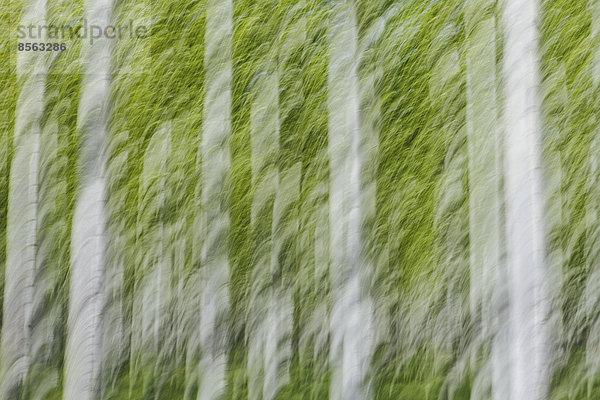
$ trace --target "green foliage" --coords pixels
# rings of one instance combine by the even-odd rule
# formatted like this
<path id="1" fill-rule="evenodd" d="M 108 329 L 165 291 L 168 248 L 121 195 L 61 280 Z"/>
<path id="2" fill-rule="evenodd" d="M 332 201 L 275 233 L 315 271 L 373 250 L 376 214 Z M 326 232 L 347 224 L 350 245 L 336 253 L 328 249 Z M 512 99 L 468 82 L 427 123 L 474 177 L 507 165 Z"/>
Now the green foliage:
<path id="1" fill-rule="evenodd" d="M 469 192 L 466 126 L 465 0 L 399 2 L 359 0 L 353 2 L 358 30 L 361 127 L 372 131 L 377 140 L 376 155 L 366 163 L 375 184 L 375 216 L 363 226 L 377 346 L 367 378 L 373 399 L 469 399 L 479 370 L 490 360 L 489 338 L 482 339 L 469 306 Z M 123 324 L 122 343 L 104 354 L 99 392 L 104 399 L 196 399 L 200 384 L 196 377 L 200 351 L 195 345 L 200 325 L 196 280 L 202 265 L 198 233 L 202 192 L 200 152 L 207 85 L 205 66 L 206 0 L 181 1 L 116 1 L 112 15 L 116 25 L 133 22 L 149 26 L 149 38 L 126 36 L 113 42 L 108 154 L 107 235 L 107 265 L 119 271 L 123 282 L 106 293 L 105 312 L 109 318 L 117 309 Z M 329 271 L 329 227 L 328 91 L 329 51 L 335 2 L 312 0 L 235 0 L 233 17 L 230 156 L 227 209 L 231 222 L 228 243 L 230 310 L 227 322 L 227 399 L 248 399 L 249 388 L 248 357 L 252 290 L 264 266 L 258 262 L 273 236 L 275 191 L 253 221 L 252 208 L 260 190 L 252 171 L 252 103 L 260 94 L 261 77 L 277 75 L 278 151 L 268 164 L 281 178 L 299 171 L 299 181 L 284 211 L 281 226 L 282 249 L 275 257 L 281 270 L 261 283 L 267 288 L 275 282 L 292 292 L 293 314 L 288 380 L 279 390 L 276 399 L 328 399 L 332 377 L 329 336 L 332 295 Z M 543 0 L 540 18 L 544 173 L 547 188 L 548 268 L 560 278 L 553 290 L 561 321 L 554 321 L 558 348 L 552 385 L 552 400 L 594 399 L 600 397 L 599 363 L 589 359 L 598 347 L 598 297 L 594 284 L 599 263 L 598 190 L 598 81 L 599 38 L 594 36 L 594 16 L 583 0 Z M 31 352 L 32 365 L 19 398 L 61 399 L 69 290 L 71 225 L 80 172 L 81 133 L 76 126 L 84 71 L 81 40 L 70 39 L 67 51 L 49 57 L 45 89 L 39 203 L 37 280 L 46 283 L 34 306 L 32 329 L 47 330 L 46 341 Z M 5 265 L 9 182 L 16 103 L 23 85 L 15 68 L 15 27 L 23 14 L 24 2 L 1 2 L 0 59 L 0 125 L 0 270 Z M 165 245 L 170 273 L 159 338 L 150 349 L 138 342 L 145 278 L 150 274 L 159 245 Z M 48 21 L 61 26 L 82 19 L 84 2 L 59 1 L 48 3 Z M 143 176 L 161 130 L 168 130 L 169 151 L 150 178 Z M 502 26 L 497 17 L 498 72 L 502 70 Z M 500 9 L 492 2 L 482 13 L 498 17 Z"/>

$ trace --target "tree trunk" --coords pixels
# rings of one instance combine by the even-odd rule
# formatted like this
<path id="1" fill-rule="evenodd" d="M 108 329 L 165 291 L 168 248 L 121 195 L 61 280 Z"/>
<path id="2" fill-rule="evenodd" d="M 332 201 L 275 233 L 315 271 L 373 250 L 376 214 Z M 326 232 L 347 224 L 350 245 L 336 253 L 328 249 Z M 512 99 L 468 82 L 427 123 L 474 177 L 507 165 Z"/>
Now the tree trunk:
<path id="1" fill-rule="evenodd" d="M 33 52 L 19 52 L 17 58 L 17 76 L 23 85 L 17 101 L 13 144 L 14 152 L 10 169 L 6 237 L 6 262 L 1 345 L 0 398 L 16 398 L 30 367 L 32 310 L 34 298 L 34 282 L 37 252 L 38 218 L 40 138 L 47 68 L 44 54 Z M 34 0 L 27 4 L 21 25 L 44 25 L 46 17 L 46 0 Z"/>
<path id="2" fill-rule="evenodd" d="M 549 364 L 549 335 L 547 321 L 549 313 L 548 273 L 547 268 L 544 223 L 544 198 L 542 192 L 541 157 L 540 153 L 541 139 L 541 125 L 539 92 L 538 29 L 537 24 L 539 16 L 537 0 L 506 0 L 503 21 L 506 34 L 504 56 L 505 96 L 506 100 L 505 119 L 505 143 L 506 239 L 509 280 L 511 361 L 510 368 L 511 400 L 523 399 L 540 400 L 547 398 L 550 377 Z"/>
<path id="3" fill-rule="evenodd" d="M 110 80 L 111 40 L 103 37 L 88 45 L 88 41 L 84 42 L 83 56 L 85 67 L 78 113 L 77 127 L 81 136 L 82 146 L 80 157 L 80 187 L 76 202 L 72 228 L 70 292 L 68 322 L 68 336 L 66 346 L 64 400 L 87 400 L 95 399 L 100 389 L 99 372 L 102 356 L 102 319 L 104 303 L 104 280 L 107 240 L 105 231 L 107 222 L 106 201 L 107 180 L 106 165 L 108 130 L 108 103 L 110 92 Z M 103 27 L 109 26 L 113 7 L 112 0 L 90 1 L 85 4 L 87 24 Z"/>
<path id="4" fill-rule="evenodd" d="M 355 400 L 367 398 L 368 394 L 364 384 L 369 366 L 371 349 L 370 321 L 371 315 L 370 304 L 366 298 L 363 287 L 362 237 L 363 199 L 361 181 L 363 169 L 361 149 L 362 137 L 360 115 L 360 101 L 358 75 L 358 38 L 353 1 L 341 1 L 334 8 L 328 76 L 329 147 L 330 189 L 330 267 L 332 283 L 333 303 L 331 314 L 331 339 L 330 360 L 333 373 L 329 395 L 332 400 Z"/>
<path id="5" fill-rule="evenodd" d="M 231 126 L 232 34 L 233 5 L 231 0 L 210 0 L 207 2 L 205 44 L 206 91 L 202 139 L 200 152 L 201 164 L 201 203 L 200 216 L 203 242 L 200 257 L 201 265 L 200 312 L 201 316 L 200 337 L 199 341 L 201 354 L 200 367 L 199 400 L 216 399 L 223 395 L 225 388 L 227 353 L 226 355 L 227 330 L 226 326 L 229 307 L 229 283 L 230 271 L 228 253 L 230 222 L 227 190 L 231 163 L 230 144 Z"/>

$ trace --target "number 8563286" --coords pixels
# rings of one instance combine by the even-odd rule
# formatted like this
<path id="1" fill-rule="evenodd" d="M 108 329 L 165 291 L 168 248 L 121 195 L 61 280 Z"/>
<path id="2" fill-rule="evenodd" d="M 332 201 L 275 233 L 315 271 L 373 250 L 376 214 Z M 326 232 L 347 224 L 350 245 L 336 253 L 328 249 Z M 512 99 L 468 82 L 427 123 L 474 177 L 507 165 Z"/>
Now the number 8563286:
<path id="1" fill-rule="evenodd" d="M 66 44 L 64 43 L 18 43 L 18 51 L 63 51 L 67 49 Z"/>

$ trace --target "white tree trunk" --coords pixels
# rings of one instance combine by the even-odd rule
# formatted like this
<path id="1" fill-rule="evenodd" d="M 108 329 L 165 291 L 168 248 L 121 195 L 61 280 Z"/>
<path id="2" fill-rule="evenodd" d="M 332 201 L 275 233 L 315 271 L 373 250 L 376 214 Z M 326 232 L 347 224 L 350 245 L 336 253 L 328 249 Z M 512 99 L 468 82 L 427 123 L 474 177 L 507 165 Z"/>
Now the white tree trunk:
<path id="1" fill-rule="evenodd" d="M 230 147 L 231 125 L 232 29 L 233 4 L 231 0 L 208 0 L 206 14 L 205 52 L 206 86 L 202 140 L 200 152 L 201 164 L 201 220 L 203 236 L 201 255 L 201 290 L 200 305 L 201 322 L 199 339 L 201 355 L 200 365 L 199 400 L 207 400 L 219 398 L 223 395 L 225 388 L 227 356 L 226 352 L 227 330 L 224 325 L 229 308 L 229 276 L 228 241 L 230 222 L 226 191 L 231 161 Z"/>
<path id="2" fill-rule="evenodd" d="M 47 68 L 44 54 L 33 52 L 19 52 L 17 57 L 17 76 L 23 85 L 17 101 L 15 121 L 14 148 L 9 181 L 9 192 L 7 216 L 5 285 L 1 342 L 0 385 L 0 398 L 15 398 L 30 368 L 32 310 L 34 293 L 34 282 L 37 248 L 38 218 L 38 194 L 40 138 L 41 130 L 40 121 L 43 113 L 45 86 Z M 31 24 L 36 26 L 45 24 L 46 12 L 46 0 L 35 0 L 27 3 L 21 24 L 26 26 Z"/>
<path id="3" fill-rule="evenodd" d="M 331 257 L 330 274 L 332 281 L 333 301 L 332 318 L 330 322 L 331 338 L 330 358 L 333 374 L 329 396 L 333 400 L 355 400 L 367 398 L 368 394 L 364 384 L 370 362 L 371 346 L 370 321 L 371 315 L 370 304 L 364 293 L 362 271 L 362 197 L 361 176 L 363 171 L 361 148 L 362 140 L 358 72 L 358 35 L 352 1 L 340 1 L 334 9 L 328 77 L 329 146 L 330 168 L 330 240 L 329 244 Z"/>
<path id="4" fill-rule="evenodd" d="M 70 292 L 68 320 L 68 334 L 66 347 L 64 395 L 64 400 L 91 400 L 97 396 L 99 389 L 99 373 L 102 343 L 103 286 L 106 256 L 106 192 L 107 184 L 106 165 L 108 129 L 108 103 L 110 92 L 110 77 L 111 41 L 106 38 L 99 38 L 92 44 L 85 40 L 83 52 L 84 73 L 79 106 L 77 126 L 82 139 L 80 186 L 76 202 L 72 228 Z M 109 26 L 113 7 L 112 0 L 88 0 L 85 5 L 87 24 L 103 27 Z"/>
<path id="5" fill-rule="evenodd" d="M 506 33 L 504 55 L 505 94 L 506 98 L 505 121 L 505 166 L 507 263 L 509 272 L 511 368 L 510 374 L 511 400 L 527 399 L 542 400 L 547 398 L 550 377 L 549 364 L 549 335 L 547 323 L 549 312 L 548 274 L 546 262 L 546 250 L 543 220 L 544 214 L 544 198 L 542 192 L 541 157 L 540 153 L 541 125 L 539 92 L 538 30 L 537 26 L 539 14 L 537 0 L 506 0 L 503 20 Z"/>

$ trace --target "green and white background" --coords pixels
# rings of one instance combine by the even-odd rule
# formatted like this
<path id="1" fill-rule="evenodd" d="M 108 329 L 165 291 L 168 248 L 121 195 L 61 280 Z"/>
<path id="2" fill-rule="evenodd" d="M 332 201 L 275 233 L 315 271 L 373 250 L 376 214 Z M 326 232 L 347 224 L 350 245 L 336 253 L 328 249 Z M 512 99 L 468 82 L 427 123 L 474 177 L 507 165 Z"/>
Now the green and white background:
<path id="1" fill-rule="evenodd" d="M 600 400 L 600 4 L 597 0 L 0 0 L 0 263 L 1 269 L 0 400 L 211 399 Z M 17 44 L 44 40 L 18 37 L 18 26 L 128 25 L 147 27 L 144 37 L 56 39 L 68 47 L 60 52 L 18 51 Z"/>

